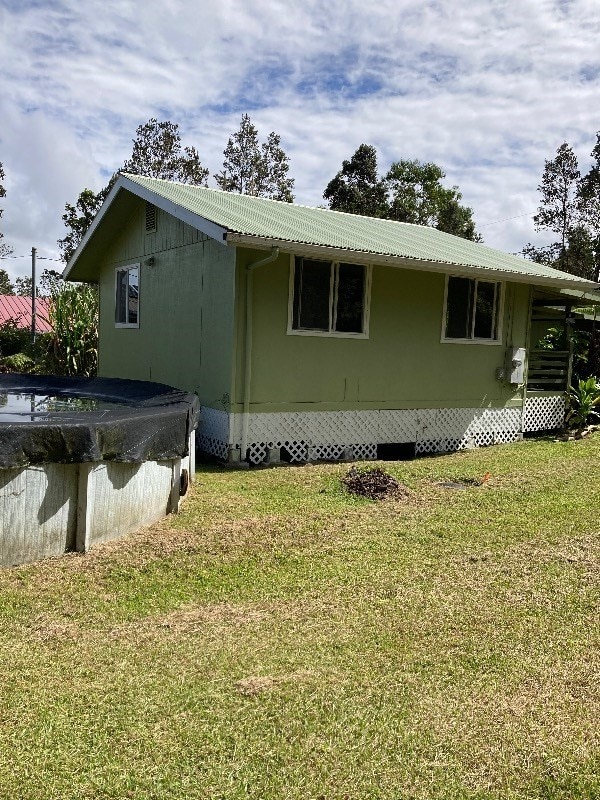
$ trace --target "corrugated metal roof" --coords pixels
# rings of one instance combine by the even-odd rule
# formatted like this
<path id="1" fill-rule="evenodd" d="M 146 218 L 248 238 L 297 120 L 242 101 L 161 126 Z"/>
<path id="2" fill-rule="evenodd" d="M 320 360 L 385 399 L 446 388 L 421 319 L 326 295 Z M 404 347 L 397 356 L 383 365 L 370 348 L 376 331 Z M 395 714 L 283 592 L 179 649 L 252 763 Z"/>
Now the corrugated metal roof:
<path id="1" fill-rule="evenodd" d="M 591 289 L 595 284 L 557 270 L 428 227 L 314 208 L 134 175 L 125 174 L 125 178 L 164 199 L 225 229 L 230 233 L 285 242 L 342 249 L 361 253 L 499 271 L 535 278 L 550 279 L 562 283 L 588 284 Z"/>
<path id="2" fill-rule="evenodd" d="M 10 319 L 15 321 L 18 327 L 23 328 L 31 328 L 31 297 L 25 296 L 0 295 L 0 325 L 6 322 Z M 39 332 L 48 332 L 53 330 L 47 320 L 49 307 L 49 303 L 48 298 L 36 298 L 36 330 Z"/>

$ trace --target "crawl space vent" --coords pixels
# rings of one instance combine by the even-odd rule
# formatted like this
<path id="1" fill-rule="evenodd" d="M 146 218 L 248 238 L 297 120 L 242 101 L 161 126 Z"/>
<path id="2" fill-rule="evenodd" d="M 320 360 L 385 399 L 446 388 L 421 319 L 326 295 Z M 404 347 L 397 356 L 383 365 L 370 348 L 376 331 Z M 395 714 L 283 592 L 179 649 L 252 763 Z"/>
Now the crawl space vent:
<path id="1" fill-rule="evenodd" d="M 147 233 L 156 231 L 156 206 L 146 201 L 145 216 L 145 230 Z"/>

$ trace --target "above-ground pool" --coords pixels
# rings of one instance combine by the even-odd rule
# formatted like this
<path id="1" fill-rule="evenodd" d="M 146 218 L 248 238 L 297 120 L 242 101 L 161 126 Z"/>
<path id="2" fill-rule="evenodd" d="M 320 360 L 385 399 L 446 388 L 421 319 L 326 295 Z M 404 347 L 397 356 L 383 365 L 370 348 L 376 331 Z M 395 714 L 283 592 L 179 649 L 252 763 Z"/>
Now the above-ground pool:
<path id="1" fill-rule="evenodd" d="M 194 473 L 194 433 L 199 417 L 198 397 L 162 384 L 114 379 L 66 378 L 7 374 L 0 377 L 0 566 L 19 564 L 75 550 L 85 552 L 95 544 L 124 535 L 178 509 L 179 501 Z"/>

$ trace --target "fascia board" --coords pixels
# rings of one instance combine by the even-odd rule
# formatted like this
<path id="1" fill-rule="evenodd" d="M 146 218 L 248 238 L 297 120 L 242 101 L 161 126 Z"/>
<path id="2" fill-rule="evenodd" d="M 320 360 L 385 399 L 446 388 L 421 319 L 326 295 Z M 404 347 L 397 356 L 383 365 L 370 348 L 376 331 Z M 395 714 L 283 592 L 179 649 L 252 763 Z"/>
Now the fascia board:
<path id="1" fill-rule="evenodd" d="M 117 180 L 76 250 L 63 271 L 63 278 L 68 279 L 71 272 L 76 263 L 105 216 L 118 192 L 124 189 L 143 199 L 200 231 L 221 244 L 226 245 L 225 239 L 228 229 L 218 225 L 188 210 L 124 176 L 120 176 Z"/>
<path id="2" fill-rule="evenodd" d="M 96 215 L 92 223 L 84 235 L 79 245 L 64 269 L 62 275 L 63 279 L 68 280 L 71 272 L 83 251 L 104 217 L 118 192 L 122 187 L 122 178 L 118 178 Z"/>
<path id="3" fill-rule="evenodd" d="M 543 287 L 566 288 L 583 292 L 588 292 L 598 288 L 598 284 L 585 280 L 555 278 L 522 274 L 513 271 L 435 261 L 424 261 L 417 259 L 369 253 L 367 252 L 260 237 L 245 234 L 227 233 L 227 244 L 258 249 L 267 249 L 277 246 L 283 251 L 296 255 L 313 256 L 320 256 L 324 258 L 352 260 L 358 263 L 388 265 L 412 270 L 481 278 L 483 274 L 490 279 Z"/>

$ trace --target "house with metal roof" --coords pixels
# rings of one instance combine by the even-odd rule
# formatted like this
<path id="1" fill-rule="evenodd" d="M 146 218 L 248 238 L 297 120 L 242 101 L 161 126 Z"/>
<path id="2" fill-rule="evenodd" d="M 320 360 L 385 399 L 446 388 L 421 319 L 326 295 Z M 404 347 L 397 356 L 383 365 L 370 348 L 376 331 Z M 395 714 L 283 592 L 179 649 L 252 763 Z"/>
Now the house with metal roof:
<path id="1" fill-rule="evenodd" d="M 527 385 L 535 342 L 531 341 L 532 308 L 543 303 L 568 309 L 579 302 L 588 306 L 596 284 L 431 228 L 313 208 L 132 175 L 120 176 L 64 272 L 69 280 L 98 282 L 100 302 L 99 374 L 106 376 L 158 381 L 198 393 L 202 406 L 199 446 L 222 459 L 249 461 L 366 458 L 411 451 L 424 454 L 519 439 L 526 431 L 555 428 L 562 423 L 569 360 L 536 364 L 536 390 Z"/>
<path id="2" fill-rule="evenodd" d="M 11 295 L 0 295 L 0 325 L 12 322 L 16 327 L 30 330 L 32 323 L 32 302 L 31 297 L 27 296 Z M 49 302 L 48 298 L 38 296 L 35 300 L 36 324 L 36 332 L 45 333 L 52 330 L 48 319 L 49 307 Z"/>

